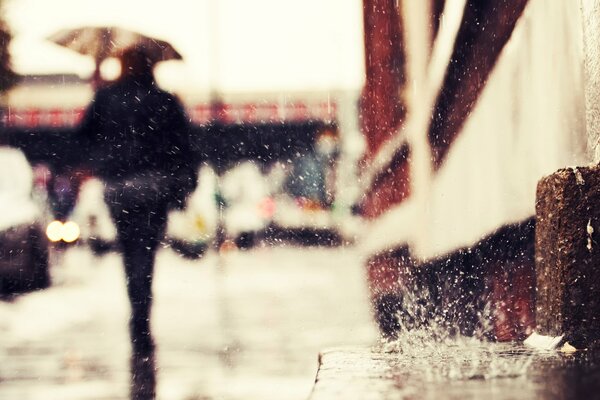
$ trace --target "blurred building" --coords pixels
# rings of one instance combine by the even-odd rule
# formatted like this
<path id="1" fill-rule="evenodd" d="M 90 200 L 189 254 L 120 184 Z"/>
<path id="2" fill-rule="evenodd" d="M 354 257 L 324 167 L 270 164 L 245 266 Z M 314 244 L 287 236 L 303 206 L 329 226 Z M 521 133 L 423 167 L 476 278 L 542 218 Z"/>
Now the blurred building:
<path id="1" fill-rule="evenodd" d="M 369 254 L 375 298 L 382 295 L 376 291 L 395 292 L 398 286 L 381 283 L 398 281 L 399 254 L 409 254 L 410 262 L 421 265 L 438 262 L 441 269 L 471 268 L 476 264 L 496 262 L 502 269 L 528 265 L 522 285 L 530 285 L 533 278 L 533 236 L 529 233 L 507 239 L 506 229 L 521 234 L 535 213 L 536 184 L 541 177 L 565 166 L 585 164 L 593 160 L 595 143 L 588 144 L 588 137 L 598 124 L 590 124 L 590 108 L 597 108 L 595 102 L 589 103 L 593 72 L 584 73 L 584 66 L 597 63 L 598 6 L 589 1 L 549 2 L 541 0 L 523 0 L 508 2 L 485 2 L 474 0 L 434 0 L 421 2 L 381 0 L 364 0 L 365 42 L 367 79 L 361 102 L 362 131 L 368 143 L 361 176 L 362 196 L 357 208 L 372 222 L 364 238 L 365 251 Z M 506 253 L 478 251 L 498 239 L 497 247 L 523 249 L 524 259 L 517 262 Z M 456 261 L 458 254 L 478 253 L 484 261 Z M 395 251 L 395 261 L 384 260 Z"/>
<path id="2" fill-rule="evenodd" d="M 11 87 L 16 81 L 16 74 L 12 70 L 10 63 L 9 44 L 11 40 L 12 36 L 2 20 L 0 20 L 0 92 L 4 91 Z"/>

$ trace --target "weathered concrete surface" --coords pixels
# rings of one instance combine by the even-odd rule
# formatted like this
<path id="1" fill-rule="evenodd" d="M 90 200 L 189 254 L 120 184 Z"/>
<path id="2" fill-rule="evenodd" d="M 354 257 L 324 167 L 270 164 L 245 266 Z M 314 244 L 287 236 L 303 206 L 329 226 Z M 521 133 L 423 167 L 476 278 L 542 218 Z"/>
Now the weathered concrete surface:
<path id="1" fill-rule="evenodd" d="M 319 360 L 319 370 L 310 400 L 441 399 L 540 399 L 568 399 L 597 398 L 592 394 L 600 392 L 600 373 L 597 354 L 590 352 L 582 352 L 570 355 L 563 355 L 537 352 L 523 348 L 516 344 L 480 342 L 475 340 L 464 340 L 437 342 L 424 340 L 420 342 L 404 337 L 401 341 L 384 346 L 389 349 L 351 347 L 332 349 L 321 353 Z"/>
<path id="2" fill-rule="evenodd" d="M 537 188 L 536 212 L 537 216 L 536 242 L 537 294 L 536 316 L 538 329 L 541 334 L 556 335 L 565 334 L 572 345 L 586 346 L 600 338 L 600 252 L 597 238 L 600 226 L 600 166 L 562 169 L 540 181 Z"/>
<path id="3" fill-rule="evenodd" d="M 310 400 L 357 399 L 367 400 L 385 398 L 384 394 L 394 391 L 394 382 L 391 378 L 391 367 L 388 354 L 373 352 L 367 348 L 341 348 L 322 352 L 319 356 L 319 369 L 314 388 Z"/>

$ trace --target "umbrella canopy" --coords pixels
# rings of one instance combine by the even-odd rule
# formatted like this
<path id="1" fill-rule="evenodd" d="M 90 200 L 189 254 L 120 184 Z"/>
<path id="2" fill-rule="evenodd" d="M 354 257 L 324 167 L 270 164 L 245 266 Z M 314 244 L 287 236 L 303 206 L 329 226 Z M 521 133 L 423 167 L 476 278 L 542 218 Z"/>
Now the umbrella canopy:
<path id="1" fill-rule="evenodd" d="M 109 57 L 117 56 L 125 49 L 134 46 L 143 48 L 151 60 L 156 63 L 157 62 L 171 60 L 181 60 L 182 56 L 170 43 L 119 27 L 99 26 L 84 27 L 61 30 L 51 35 L 47 39 L 54 43 L 75 51 L 81 54 L 91 56 L 98 64 L 103 60 Z"/>

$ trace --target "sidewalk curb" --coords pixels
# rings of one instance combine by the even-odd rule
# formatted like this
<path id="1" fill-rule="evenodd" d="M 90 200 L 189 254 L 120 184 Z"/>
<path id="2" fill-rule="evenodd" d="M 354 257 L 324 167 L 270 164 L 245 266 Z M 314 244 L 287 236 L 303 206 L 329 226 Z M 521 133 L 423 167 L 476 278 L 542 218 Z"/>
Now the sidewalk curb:
<path id="1" fill-rule="evenodd" d="M 383 399 L 392 391 L 398 390 L 394 378 L 392 367 L 392 354 L 378 352 L 369 347 L 343 347 L 328 349 L 321 352 L 318 359 L 319 365 L 312 393 L 308 400 L 358 399 L 362 400 Z"/>

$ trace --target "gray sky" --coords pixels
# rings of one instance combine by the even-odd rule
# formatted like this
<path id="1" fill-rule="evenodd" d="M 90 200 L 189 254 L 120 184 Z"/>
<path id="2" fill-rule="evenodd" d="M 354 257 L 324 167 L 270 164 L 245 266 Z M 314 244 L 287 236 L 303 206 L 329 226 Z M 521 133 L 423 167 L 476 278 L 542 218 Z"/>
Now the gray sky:
<path id="1" fill-rule="evenodd" d="M 224 92 L 255 91 L 278 91 L 356 89 L 361 87 L 364 73 L 361 0 L 116 0 L 5 0 L 6 16 L 15 36 L 12 47 L 14 68 L 21 73 L 75 72 L 83 76 L 90 74 L 93 67 L 91 60 L 46 42 L 45 37 L 62 28 L 86 25 L 118 25 L 170 41 L 184 56 L 185 62 L 163 62 L 158 71 L 159 81 L 174 90 L 201 92 L 207 91 L 213 86 Z"/>

